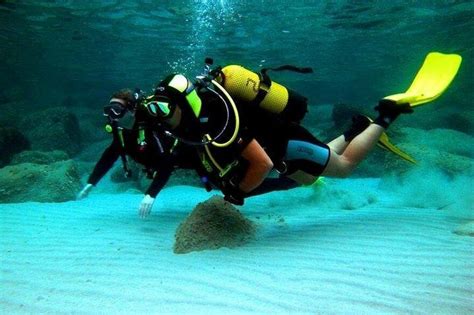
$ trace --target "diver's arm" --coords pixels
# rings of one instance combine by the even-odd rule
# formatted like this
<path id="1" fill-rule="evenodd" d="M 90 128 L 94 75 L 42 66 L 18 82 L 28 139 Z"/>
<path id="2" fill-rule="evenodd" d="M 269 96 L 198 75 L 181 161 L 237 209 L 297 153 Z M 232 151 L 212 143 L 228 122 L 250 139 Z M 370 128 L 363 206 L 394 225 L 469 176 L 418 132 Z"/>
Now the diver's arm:
<path id="1" fill-rule="evenodd" d="M 120 155 L 120 145 L 114 140 L 110 146 L 104 151 L 101 157 L 95 166 L 93 171 L 89 177 L 87 183 L 95 186 L 102 178 L 112 167 Z"/>
<path id="2" fill-rule="evenodd" d="M 146 192 L 144 197 L 141 202 L 139 208 L 139 217 L 143 218 L 147 217 L 150 213 L 154 203 L 155 199 L 158 194 L 167 183 L 173 171 L 173 165 L 170 163 L 162 164 L 154 177 L 152 182 Z"/>
<path id="3" fill-rule="evenodd" d="M 261 184 L 273 167 L 273 162 L 258 142 L 254 138 L 245 148 L 240 155 L 250 163 L 245 174 L 243 178 L 239 184 L 239 188 L 243 193 L 248 193 L 259 186 Z"/>
<path id="4" fill-rule="evenodd" d="M 120 150 L 115 141 L 103 152 L 101 157 L 95 166 L 93 171 L 90 175 L 86 184 L 76 197 L 77 201 L 84 198 L 87 197 L 89 193 L 92 189 L 111 168 L 120 155 L 119 150 Z"/>
<path id="5" fill-rule="evenodd" d="M 171 168 L 165 167 L 167 168 L 160 168 L 156 173 L 151 184 L 150 185 L 145 194 L 150 195 L 151 197 L 155 198 L 162 189 L 165 186 L 169 179 L 172 173 L 173 169 Z"/>

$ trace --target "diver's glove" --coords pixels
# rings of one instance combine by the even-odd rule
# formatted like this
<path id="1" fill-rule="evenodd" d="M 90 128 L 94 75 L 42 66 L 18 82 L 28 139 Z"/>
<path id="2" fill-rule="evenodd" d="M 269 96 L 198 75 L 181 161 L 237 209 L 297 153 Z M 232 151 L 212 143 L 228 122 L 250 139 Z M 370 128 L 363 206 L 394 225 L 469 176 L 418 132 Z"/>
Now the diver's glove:
<path id="1" fill-rule="evenodd" d="M 90 191 L 94 186 L 92 184 L 88 183 L 89 184 L 86 184 L 84 188 L 80 191 L 76 197 L 76 200 L 80 200 L 87 197 Z"/>
<path id="2" fill-rule="evenodd" d="M 224 200 L 225 200 L 235 205 L 243 205 L 244 203 L 244 192 L 241 191 L 238 186 L 231 181 L 226 181 L 221 184 L 221 189 L 224 195 Z"/>
<path id="3" fill-rule="evenodd" d="M 142 218 L 146 218 L 150 213 L 155 200 L 156 199 L 147 194 L 143 199 L 140 205 L 139 210 L 139 216 Z"/>
<path id="4" fill-rule="evenodd" d="M 224 195 L 224 200 L 225 200 L 235 205 L 242 206 L 244 203 L 244 194 L 243 192 L 239 190 L 234 190 L 236 191 L 228 192 Z"/>
<path id="5" fill-rule="evenodd" d="M 395 101 L 387 99 L 382 99 L 379 103 L 375 108 L 379 113 L 379 115 L 374 121 L 374 123 L 379 125 L 386 129 L 400 114 L 405 113 L 412 113 L 413 110 L 409 103 L 401 104 L 397 104 Z"/>

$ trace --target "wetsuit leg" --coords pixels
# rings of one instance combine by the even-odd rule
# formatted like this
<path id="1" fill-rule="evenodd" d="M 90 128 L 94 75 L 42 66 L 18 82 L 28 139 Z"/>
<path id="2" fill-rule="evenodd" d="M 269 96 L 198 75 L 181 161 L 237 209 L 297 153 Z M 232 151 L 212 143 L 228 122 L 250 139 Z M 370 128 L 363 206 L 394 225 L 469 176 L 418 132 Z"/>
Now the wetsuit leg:
<path id="1" fill-rule="evenodd" d="M 286 153 L 284 160 L 287 166 L 287 171 L 285 175 L 301 184 L 311 184 L 321 175 L 328 163 L 330 155 L 330 148 L 324 143 L 320 141 L 310 134 L 307 130 L 300 126 L 293 126 L 291 133 L 291 137 L 288 143 Z"/>

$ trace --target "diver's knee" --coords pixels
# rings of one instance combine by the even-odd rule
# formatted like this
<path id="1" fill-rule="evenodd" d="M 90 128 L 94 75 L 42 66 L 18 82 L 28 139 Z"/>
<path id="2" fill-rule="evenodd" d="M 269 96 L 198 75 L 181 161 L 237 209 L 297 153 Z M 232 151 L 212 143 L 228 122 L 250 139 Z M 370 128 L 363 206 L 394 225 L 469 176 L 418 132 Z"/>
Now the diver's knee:
<path id="1" fill-rule="evenodd" d="M 341 155 L 331 154 L 330 159 L 326 167 L 322 173 L 322 176 L 328 176 L 341 178 L 345 178 L 350 176 L 355 169 L 357 165 L 351 161 L 346 158 L 346 157 Z"/>

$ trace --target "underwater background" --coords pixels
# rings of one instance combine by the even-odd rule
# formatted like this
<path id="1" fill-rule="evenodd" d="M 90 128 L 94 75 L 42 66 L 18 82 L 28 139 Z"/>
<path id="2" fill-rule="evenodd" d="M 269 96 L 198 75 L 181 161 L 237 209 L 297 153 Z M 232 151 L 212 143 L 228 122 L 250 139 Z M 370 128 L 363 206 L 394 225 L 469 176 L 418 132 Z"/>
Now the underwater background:
<path id="1" fill-rule="evenodd" d="M 2 90 L 0 96 L 2 106 L 14 101 L 26 101 L 32 109 L 58 105 L 67 100 L 76 106 L 100 108 L 111 92 L 118 88 L 138 86 L 148 91 L 152 85 L 171 72 L 183 72 L 189 75 L 196 75 L 201 71 L 205 57 L 212 57 L 218 65 L 237 63 L 256 70 L 263 66 L 292 64 L 314 67 L 315 73 L 310 76 L 283 74 L 278 79 L 309 97 L 312 107 L 324 103 L 349 102 L 370 108 L 383 95 L 404 90 L 411 81 L 415 71 L 429 51 L 462 54 L 464 62 L 455 84 L 440 107 L 444 110 L 468 110 L 472 100 L 473 6 L 471 1 L 296 1 L 290 4 L 283 1 L 177 1 L 1 1 L 1 78 Z"/>
<path id="2" fill-rule="evenodd" d="M 474 278 L 474 121 L 473 96 L 474 1 L 441 0 L 437 1 L 238 1 L 234 0 L 196 1 L 186 0 L 140 1 L 18 1 L 0 0 L 0 260 L 0 314 L 32 313 L 256 313 L 359 314 L 402 313 L 473 314 Z M 314 73 L 271 72 L 272 79 L 309 97 L 309 112 L 302 124 L 324 142 L 344 132 L 353 113 L 360 112 L 373 117 L 378 99 L 407 90 L 428 52 L 458 53 L 463 59 L 459 72 L 447 91 L 438 99 L 399 118 L 387 132 L 392 142 L 417 161 L 415 165 L 377 148 L 349 180 L 324 179 L 324 185 L 252 198 L 240 211 L 258 226 L 255 240 L 239 248 L 196 252 L 186 255 L 173 254 L 173 235 L 195 204 L 209 197 L 186 172 L 178 172 L 157 199 L 150 219 L 143 221 L 137 217 L 137 207 L 149 182 L 137 171 L 132 179 L 123 179 L 120 162 L 85 201 L 73 200 L 105 148 L 110 144 L 111 136 L 104 131 L 103 107 L 116 89 L 139 87 L 147 92 L 169 73 L 178 72 L 194 77 L 202 72 L 205 57 L 213 57 L 215 65 L 239 64 L 253 70 L 287 64 L 314 68 Z"/>

